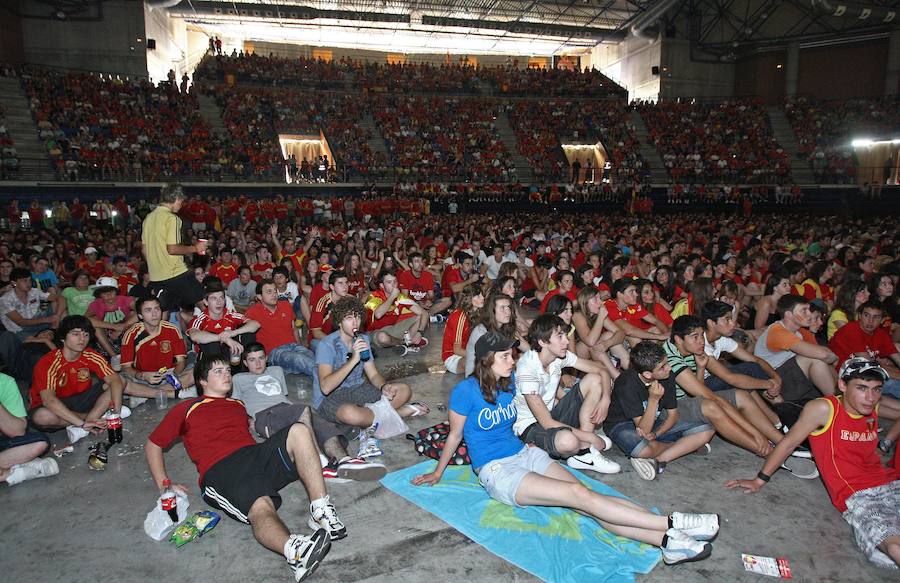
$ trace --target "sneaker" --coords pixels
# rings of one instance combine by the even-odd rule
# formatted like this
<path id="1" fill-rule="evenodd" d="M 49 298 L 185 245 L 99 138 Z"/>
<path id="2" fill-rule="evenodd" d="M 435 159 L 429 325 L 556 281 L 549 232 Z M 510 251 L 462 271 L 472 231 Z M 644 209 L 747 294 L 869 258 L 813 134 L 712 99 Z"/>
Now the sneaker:
<path id="1" fill-rule="evenodd" d="M 664 546 L 661 547 L 664 563 L 671 566 L 687 562 L 698 561 L 706 558 L 711 554 L 712 546 L 710 543 L 696 540 L 674 528 L 669 528 L 666 533 L 667 539 Z"/>
<path id="2" fill-rule="evenodd" d="M 294 534 L 290 536 L 288 544 L 293 552 L 293 558 L 288 560 L 289 567 L 294 574 L 295 582 L 301 582 L 314 572 L 322 560 L 330 550 L 331 541 L 327 531 L 323 528 L 319 528 L 314 534 L 308 537 Z"/>
<path id="3" fill-rule="evenodd" d="M 657 461 L 651 458 L 642 458 L 632 457 L 630 459 L 630 463 L 641 479 L 651 481 L 655 479 L 658 473 L 659 467 Z"/>
<path id="4" fill-rule="evenodd" d="M 427 338 L 423 336 L 419 342 L 410 344 L 410 348 L 415 349 L 416 351 L 420 350 L 428 345 L 429 342 Z"/>
<path id="5" fill-rule="evenodd" d="M 196 398 L 198 395 L 197 391 L 196 386 L 191 386 L 193 387 L 184 388 L 179 391 L 178 396 L 179 399 L 185 399 Z"/>
<path id="6" fill-rule="evenodd" d="M 612 443 L 609 437 L 605 433 L 602 428 L 596 431 L 595 434 L 598 437 L 604 442 L 605 446 L 602 451 L 606 451 L 612 448 Z"/>
<path id="7" fill-rule="evenodd" d="M 148 398 L 144 398 L 140 397 L 130 396 L 129 399 L 129 406 L 133 409 L 139 406 L 148 401 Z"/>
<path id="8" fill-rule="evenodd" d="M 52 458 L 40 458 L 25 463 L 13 465 L 9 474 L 6 479 L 7 485 L 12 486 L 28 480 L 45 477 L 53 476 L 59 473 L 59 469 L 57 461 Z"/>
<path id="9" fill-rule="evenodd" d="M 879 440 L 877 447 L 884 454 L 889 454 L 893 445 L 893 441 L 887 438 L 883 438 Z"/>
<path id="10" fill-rule="evenodd" d="M 707 443 L 693 452 L 692 453 L 697 455 L 706 456 L 711 453 L 711 444 Z"/>
<path id="11" fill-rule="evenodd" d="M 67 437 L 71 445 L 86 437 L 90 434 L 90 433 L 81 427 L 71 425 L 66 428 Z"/>
<path id="12" fill-rule="evenodd" d="M 348 456 L 338 462 L 336 470 L 336 476 L 343 479 L 347 479 L 357 481 L 373 481 L 378 480 L 385 476 L 387 472 L 385 466 L 378 462 L 369 461 L 358 457 L 352 458 Z"/>
<path id="13" fill-rule="evenodd" d="M 347 536 L 347 531 L 345 526 L 337 516 L 334 506 L 330 501 L 330 497 L 326 495 L 324 498 L 315 502 L 310 505 L 310 517 L 308 521 L 309 527 L 315 530 L 321 528 L 325 529 L 328 533 L 331 541 L 341 540 Z"/>
<path id="14" fill-rule="evenodd" d="M 446 317 L 442 314 L 438 314 L 430 316 L 430 323 L 435 324 L 440 324 L 445 322 L 446 321 Z"/>
<path id="15" fill-rule="evenodd" d="M 352 480 L 339 477 L 337 467 L 332 465 L 324 465 L 322 469 L 323 478 L 329 481 L 329 483 L 334 484 L 348 483 L 352 481 Z"/>
<path id="16" fill-rule="evenodd" d="M 608 459 L 599 452 L 595 448 L 591 447 L 590 451 L 584 454 L 571 456 L 567 460 L 567 465 L 572 468 L 577 469 L 589 470 L 605 474 L 615 474 L 620 472 L 621 468 L 619 464 Z"/>
<path id="17" fill-rule="evenodd" d="M 380 447 L 380 441 L 373 436 L 377 428 L 377 424 L 360 431 L 359 438 L 360 445 L 358 455 L 359 458 L 364 458 L 377 457 L 383 455 L 383 451 Z"/>
<path id="18" fill-rule="evenodd" d="M 719 531 L 719 518 L 718 514 L 698 514 L 677 512 L 673 512 L 670 516 L 670 521 L 673 528 L 698 541 L 712 541 L 717 535 Z"/>
<path id="19" fill-rule="evenodd" d="M 790 456 L 800 458 L 808 459 L 812 459 L 812 454 L 808 447 L 800 445 L 792 452 L 791 452 Z"/>

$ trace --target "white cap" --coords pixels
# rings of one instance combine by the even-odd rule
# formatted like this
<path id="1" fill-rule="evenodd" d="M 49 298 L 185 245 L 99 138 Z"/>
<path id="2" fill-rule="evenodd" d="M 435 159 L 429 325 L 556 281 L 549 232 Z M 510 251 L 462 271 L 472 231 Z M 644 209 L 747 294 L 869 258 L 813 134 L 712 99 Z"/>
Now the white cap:
<path id="1" fill-rule="evenodd" d="M 110 277 L 100 277 L 96 283 L 96 287 L 113 287 L 118 288 L 118 282 L 114 278 Z"/>
<path id="2" fill-rule="evenodd" d="M 90 246 L 85 249 L 84 253 L 85 255 L 93 253 L 94 254 L 98 254 L 98 252 L 96 248 L 92 246 Z"/>

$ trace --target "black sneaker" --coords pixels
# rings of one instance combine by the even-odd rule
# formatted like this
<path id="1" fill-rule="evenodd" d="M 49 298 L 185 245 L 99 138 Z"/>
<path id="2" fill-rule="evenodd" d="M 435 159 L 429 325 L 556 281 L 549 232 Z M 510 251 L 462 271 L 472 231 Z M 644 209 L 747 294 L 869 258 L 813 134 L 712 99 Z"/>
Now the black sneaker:
<path id="1" fill-rule="evenodd" d="M 295 582 L 302 581 L 312 574 L 329 551 L 331 546 L 331 541 L 328 533 L 325 528 L 320 528 L 310 536 L 291 535 L 289 542 L 294 552 L 294 559 L 288 559 L 288 566 L 294 574 Z"/>

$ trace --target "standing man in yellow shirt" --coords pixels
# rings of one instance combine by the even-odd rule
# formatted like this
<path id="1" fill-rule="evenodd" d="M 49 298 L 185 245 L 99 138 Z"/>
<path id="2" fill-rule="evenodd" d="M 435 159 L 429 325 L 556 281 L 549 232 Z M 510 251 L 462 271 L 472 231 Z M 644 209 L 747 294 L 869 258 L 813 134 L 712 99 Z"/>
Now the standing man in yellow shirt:
<path id="1" fill-rule="evenodd" d="M 142 231 L 143 252 L 147 261 L 151 291 L 160 301 L 162 309 L 166 312 L 180 308 L 183 323 L 191 319 L 194 305 L 203 298 L 203 288 L 186 265 L 183 257 L 195 254 L 206 254 L 206 241 L 202 240 L 195 245 L 185 245 L 181 243 L 181 232 L 182 222 L 177 214 L 184 204 L 185 196 L 179 184 L 167 184 L 162 188 L 159 205 L 144 219 Z"/>

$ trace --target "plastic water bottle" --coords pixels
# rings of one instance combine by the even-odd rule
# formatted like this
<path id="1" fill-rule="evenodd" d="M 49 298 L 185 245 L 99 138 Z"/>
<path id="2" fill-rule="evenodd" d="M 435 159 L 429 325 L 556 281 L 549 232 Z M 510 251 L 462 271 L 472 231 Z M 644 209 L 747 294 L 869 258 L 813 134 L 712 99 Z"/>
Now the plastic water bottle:
<path id="1" fill-rule="evenodd" d="M 371 358 L 371 351 L 368 345 L 365 349 L 360 352 L 360 360 L 363 362 L 368 362 Z M 361 336 L 358 332 L 354 332 L 354 341 Z"/>
<path id="2" fill-rule="evenodd" d="M 177 499 L 175 493 L 172 489 L 170 480 L 167 479 L 163 481 L 164 492 L 161 496 L 161 509 L 167 512 L 172 522 L 178 524 Z"/>

